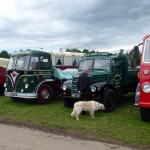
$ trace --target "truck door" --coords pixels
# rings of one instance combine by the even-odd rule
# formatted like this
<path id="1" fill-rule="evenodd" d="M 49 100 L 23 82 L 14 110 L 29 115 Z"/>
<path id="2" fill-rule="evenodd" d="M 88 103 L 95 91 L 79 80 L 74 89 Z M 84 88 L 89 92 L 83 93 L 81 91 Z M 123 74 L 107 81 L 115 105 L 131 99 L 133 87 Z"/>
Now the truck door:
<path id="1" fill-rule="evenodd" d="M 116 90 L 117 95 L 121 95 L 121 91 L 122 81 L 122 66 L 121 65 L 122 63 L 120 59 L 114 59 L 113 62 L 112 73 L 113 71 L 112 75 L 113 73 L 113 83 Z"/>

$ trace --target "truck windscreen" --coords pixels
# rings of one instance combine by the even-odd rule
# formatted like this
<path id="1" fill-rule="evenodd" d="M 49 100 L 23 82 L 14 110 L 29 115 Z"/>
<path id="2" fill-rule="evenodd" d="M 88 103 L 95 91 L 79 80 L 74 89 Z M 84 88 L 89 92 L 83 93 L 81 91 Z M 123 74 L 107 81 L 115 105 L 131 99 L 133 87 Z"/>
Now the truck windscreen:
<path id="1" fill-rule="evenodd" d="M 15 69 L 13 68 L 20 69 L 27 69 L 28 68 L 29 60 L 30 60 L 30 56 L 28 55 L 23 55 L 19 56 L 14 56 L 10 57 L 10 58 L 7 69 Z"/>
<path id="2" fill-rule="evenodd" d="M 100 70 L 109 70 L 110 68 L 110 60 L 108 59 L 95 59 L 93 69 Z"/>
<path id="3" fill-rule="evenodd" d="M 7 69 L 11 69 L 15 68 L 16 62 L 17 60 L 17 56 L 12 56 L 14 57 L 10 57 L 9 62 L 7 68 Z"/>
<path id="4" fill-rule="evenodd" d="M 92 69 L 93 61 L 94 60 L 84 60 L 80 62 L 79 66 L 79 70 L 83 70 L 84 67 L 87 67 L 88 69 Z"/>

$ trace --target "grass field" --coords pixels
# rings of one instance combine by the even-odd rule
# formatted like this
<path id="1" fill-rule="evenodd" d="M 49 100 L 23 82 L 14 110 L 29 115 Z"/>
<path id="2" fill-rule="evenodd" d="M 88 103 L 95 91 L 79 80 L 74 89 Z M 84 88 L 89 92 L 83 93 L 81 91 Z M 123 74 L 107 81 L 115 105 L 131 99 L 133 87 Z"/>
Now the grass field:
<path id="1" fill-rule="evenodd" d="M 94 139 L 106 141 L 116 142 L 116 141 L 122 144 L 126 144 L 140 147 L 145 148 L 150 148 L 150 123 L 143 122 L 140 120 L 139 109 L 134 106 L 134 98 L 132 94 L 128 94 L 118 101 L 116 109 L 112 113 L 99 112 L 101 111 L 95 113 L 95 119 L 93 119 L 88 115 L 81 115 L 78 122 L 69 116 L 73 109 L 65 108 L 61 99 L 55 99 L 52 103 L 45 105 L 40 105 L 36 104 L 33 100 L 28 100 L 21 102 L 16 102 L 7 97 L 1 96 L 0 99 L 0 118 L 4 120 L 9 120 L 15 122 L 27 123 L 34 126 L 59 129 L 63 130 L 67 132 L 79 133 L 80 135 L 94 137 Z"/>

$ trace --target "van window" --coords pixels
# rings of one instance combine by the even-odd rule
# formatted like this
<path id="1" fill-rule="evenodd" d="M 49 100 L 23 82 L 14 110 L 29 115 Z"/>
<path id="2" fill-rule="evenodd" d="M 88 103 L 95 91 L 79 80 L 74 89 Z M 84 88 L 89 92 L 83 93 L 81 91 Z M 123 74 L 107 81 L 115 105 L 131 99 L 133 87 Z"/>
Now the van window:
<path id="1" fill-rule="evenodd" d="M 64 63 L 64 58 L 62 57 L 56 57 L 55 61 L 56 63 L 56 65 L 63 65 Z"/>
<path id="2" fill-rule="evenodd" d="M 145 41 L 144 53 L 143 57 L 143 61 L 147 63 L 150 63 L 150 49 L 149 51 L 150 47 L 150 38 Z"/>

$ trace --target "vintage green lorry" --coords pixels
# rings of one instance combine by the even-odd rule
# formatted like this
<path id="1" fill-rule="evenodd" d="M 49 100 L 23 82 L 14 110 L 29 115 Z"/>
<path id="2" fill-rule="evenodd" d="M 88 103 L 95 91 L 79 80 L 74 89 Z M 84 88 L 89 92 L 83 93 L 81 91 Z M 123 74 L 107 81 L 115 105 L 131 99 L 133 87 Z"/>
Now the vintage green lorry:
<path id="1" fill-rule="evenodd" d="M 119 97 L 130 92 L 135 92 L 136 87 L 138 82 L 138 78 L 137 76 L 139 69 L 137 68 L 129 68 L 128 61 L 127 57 L 124 55 L 117 55 L 105 52 L 100 52 L 96 53 L 90 53 L 83 57 L 79 64 L 78 70 L 77 74 L 73 76 L 72 80 L 65 81 L 62 86 L 62 94 L 63 102 L 66 107 L 73 107 L 74 102 L 75 102 L 79 100 L 79 96 L 77 88 L 77 81 L 79 76 L 82 72 L 82 70 L 85 66 L 89 68 L 89 75 L 91 82 L 91 99 L 94 100 L 98 101 L 104 104 L 105 106 L 106 112 L 111 111 L 115 108 L 116 104 L 117 97 Z"/>
<path id="2" fill-rule="evenodd" d="M 6 71 L 6 77 L 5 90 L 4 95 L 9 97 L 13 100 L 31 99 L 33 98 L 37 99 L 38 103 L 43 104 L 45 104 L 51 102 L 54 98 L 56 96 L 60 95 L 60 88 L 63 82 L 69 78 L 69 76 L 65 77 L 60 69 L 59 71 L 56 67 L 52 66 L 52 60 L 51 53 L 49 52 L 34 50 L 24 50 L 26 51 L 21 50 L 11 54 L 8 65 Z M 68 71 L 66 74 L 68 75 L 70 73 L 72 78 L 72 73 Z M 67 71 L 68 70 L 63 70 L 63 71 Z"/>

